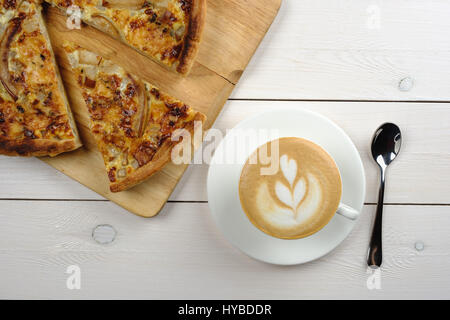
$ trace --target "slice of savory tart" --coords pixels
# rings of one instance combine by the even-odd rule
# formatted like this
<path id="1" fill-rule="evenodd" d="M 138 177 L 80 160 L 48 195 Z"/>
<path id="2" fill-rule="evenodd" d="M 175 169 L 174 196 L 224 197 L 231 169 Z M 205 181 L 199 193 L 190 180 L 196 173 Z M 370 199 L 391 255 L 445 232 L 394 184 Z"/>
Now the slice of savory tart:
<path id="1" fill-rule="evenodd" d="M 91 120 L 91 131 L 94 136 L 104 161 L 112 192 L 122 191 L 140 183 L 165 166 L 171 159 L 172 149 L 183 140 L 173 138 L 181 128 L 192 135 L 199 124 L 203 123 L 206 118 L 203 114 L 194 110 L 182 102 L 162 92 L 152 85 L 128 73 L 124 69 L 108 60 L 77 45 L 66 42 L 64 46 L 68 59 L 76 78 L 86 104 Z"/>
<path id="2" fill-rule="evenodd" d="M 71 151 L 81 146 L 75 123 L 72 116 L 47 33 L 41 14 L 41 6 L 31 1 L 7 0 L 0 0 L 0 154 L 14 156 L 54 156 L 63 152 Z"/>
<path id="3" fill-rule="evenodd" d="M 67 12 L 69 8 L 73 11 L 73 6 L 80 8 L 81 20 L 118 39 L 159 63 L 181 74 L 188 74 L 196 57 L 206 17 L 206 0 L 45 0 L 53 5 Z"/>

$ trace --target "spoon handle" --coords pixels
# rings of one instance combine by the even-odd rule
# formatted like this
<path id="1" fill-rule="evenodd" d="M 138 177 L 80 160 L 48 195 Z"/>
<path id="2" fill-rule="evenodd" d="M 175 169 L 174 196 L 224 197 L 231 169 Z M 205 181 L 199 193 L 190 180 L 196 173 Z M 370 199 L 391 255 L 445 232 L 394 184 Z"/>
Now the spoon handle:
<path id="1" fill-rule="evenodd" d="M 367 262 L 369 266 L 375 266 L 380 267 L 382 263 L 382 222 L 383 206 L 384 198 L 385 180 L 385 176 L 386 168 L 381 168 L 381 179 L 379 191 L 378 201 L 375 220 L 373 227 L 372 235 L 369 248 Z"/>

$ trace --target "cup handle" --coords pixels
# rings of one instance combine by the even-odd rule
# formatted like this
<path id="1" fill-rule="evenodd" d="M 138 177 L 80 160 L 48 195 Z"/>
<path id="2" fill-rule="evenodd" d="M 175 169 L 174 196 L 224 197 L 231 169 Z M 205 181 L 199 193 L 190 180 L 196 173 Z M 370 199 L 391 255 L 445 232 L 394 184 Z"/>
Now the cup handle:
<path id="1" fill-rule="evenodd" d="M 337 213 L 351 220 L 354 220 L 359 216 L 360 212 L 349 206 L 342 203 L 340 203 L 338 208 Z"/>

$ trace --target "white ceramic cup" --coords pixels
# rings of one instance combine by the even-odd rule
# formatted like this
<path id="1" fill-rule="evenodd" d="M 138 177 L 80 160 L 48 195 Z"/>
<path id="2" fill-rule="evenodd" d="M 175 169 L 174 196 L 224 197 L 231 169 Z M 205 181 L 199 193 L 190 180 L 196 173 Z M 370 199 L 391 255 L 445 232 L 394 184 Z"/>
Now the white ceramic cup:
<path id="1" fill-rule="evenodd" d="M 337 213 L 351 220 L 355 220 L 359 216 L 360 212 L 353 208 L 345 204 L 341 203 L 340 203 L 338 208 Z"/>
<path id="2" fill-rule="evenodd" d="M 327 150 L 321 146 L 320 146 L 316 143 L 308 139 L 300 138 L 306 140 L 318 146 L 328 154 L 328 155 L 333 161 L 338 171 L 341 183 L 341 191 L 342 189 L 341 195 L 340 202 L 337 210 L 336 213 L 348 219 L 352 220 L 356 220 L 358 217 L 360 213 L 361 212 L 357 210 L 346 204 L 341 202 L 343 192 L 342 177 L 341 173 L 337 165 L 335 160 Z M 241 176 L 246 163 L 246 161 L 245 161 L 240 170 L 241 174 L 239 175 Z M 329 220 L 328 223 L 324 225 L 315 232 L 311 234 L 313 234 L 317 232 L 329 223 Z M 263 146 L 264 144 L 259 146 L 256 150 L 257 150 Z M 241 202 L 241 206 L 242 208 L 242 204 Z M 242 209 L 245 211 L 243 207 Z"/>

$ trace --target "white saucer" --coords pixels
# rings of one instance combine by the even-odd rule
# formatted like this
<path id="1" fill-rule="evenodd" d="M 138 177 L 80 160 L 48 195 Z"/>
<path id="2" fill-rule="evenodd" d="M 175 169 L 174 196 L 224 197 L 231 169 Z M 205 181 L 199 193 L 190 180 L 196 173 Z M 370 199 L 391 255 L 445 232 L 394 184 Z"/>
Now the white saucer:
<path id="1" fill-rule="evenodd" d="M 240 174 L 244 162 L 257 147 L 268 141 L 281 137 L 301 137 L 317 143 L 330 153 L 338 165 L 342 177 L 343 189 L 342 202 L 361 212 L 365 196 L 365 175 L 361 159 L 356 148 L 351 140 L 344 131 L 331 121 L 323 116 L 303 109 L 295 108 L 284 108 L 276 111 L 263 113 L 243 121 L 229 132 L 216 150 L 209 169 L 207 186 L 209 206 L 213 217 L 219 229 L 232 244 L 251 257 L 269 263 L 284 265 L 289 265 L 305 263 L 322 257 L 338 246 L 349 234 L 356 222 L 336 214 L 328 224 L 318 232 L 306 238 L 294 240 L 284 240 L 272 237 L 259 230 L 249 221 L 240 204 L 238 189 Z M 251 142 L 248 149 L 236 151 L 237 137 L 242 141 L 242 130 L 255 129 L 279 130 L 270 136 Z M 240 159 L 233 164 L 226 164 L 226 156 L 237 152 Z"/>

